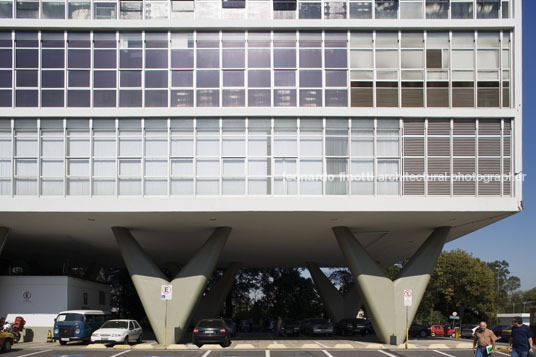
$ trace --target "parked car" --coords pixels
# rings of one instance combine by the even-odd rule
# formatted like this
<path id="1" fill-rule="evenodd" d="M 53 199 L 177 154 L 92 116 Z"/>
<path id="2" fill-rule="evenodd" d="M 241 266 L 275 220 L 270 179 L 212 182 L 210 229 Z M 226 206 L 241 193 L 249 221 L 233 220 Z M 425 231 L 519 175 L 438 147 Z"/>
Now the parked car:
<path id="1" fill-rule="evenodd" d="M 1 332 L 0 330 L 0 351 L 4 352 L 8 352 L 12 350 L 11 349 L 14 343 L 14 335 L 8 332 Z"/>
<path id="2" fill-rule="evenodd" d="M 283 336 L 294 336 L 296 337 L 300 335 L 301 323 L 300 321 L 294 320 L 287 320 L 282 323 L 282 324 L 280 332 Z"/>
<path id="3" fill-rule="evenodd" d="M 502 332 L 503 330 L 507 330 L 512 327 L 510 326 L 512 325 L 495 325 L 497 326 L 493 326 L 491 329 L 499 340 L 503 339 L 503 335 Z"/>
<path id="4" fill-rule="evenodd" d="M 512 326 L 508 326 L 502 330 L 501 333 L 501 338 L 506 341 L 510 339 L 512 330 Z"/>
<path id="5" fill-rule="evenodd" d="M 364 337 L 367 333 L 367 323 L 366 325 L 367 320 L 360 318 L 346 318 L 348 319 L 343 319 L 338 322 L 335 326 L 335 333 L 339 335 L 346 336 L 352 336 L 358 334 Z"/>
<path id="6" fill-rule="evenodd" d="M 232 337 L 236 336 L 237 329 L 237 325 L 232 319 L 226 318 L 224 319 L 223 319 L 227 325 L 229 327 L 230 331 Z"/>
<path id="7" fill-rule="evenodd" d="M 322 319 L 309 319 L 305 320 L 302 326 L 302 331 L 307 335 L 321 335 L 332 336 L 334 332 L 334 329 L 332 324 L 326 320 Z"/>
<path id="8" fill-rule="evenodd" d="M 141 327 L 137 321 L 133 320 L 110 320 L 105 322 L 102 326 L 91 335 L 91 343 L 117 343 L 128 344 L 132 342 L 142 343 L 143 332 Z"/>
<path id="9" fill-rule="evenodd" d="M 223 347 L 227 347 L 231 345 L 231 336 L 230 329 L 227 325 L 223 319 L 203 319 L 196 326 L 193 331 L 192 339 L 193 343 L 199 347 L 205 344 L 219 344 Z"/>
<path id="10" fill-rule="evenodd" d="M 431 334 L 434 336 L 439 336 L 450 337 L 454 335 L 455 334 L 455 330 L 445 325 L 431 325 L 430 328 Z"/>
<path id="11" fill-rule="evenodd" d="M 467 324 L 469 325 L 462 325 L 461 334 L 462 337 L 465 338 L 472 338 L 474 337 L 474 333 L 479 326 L 477 325 L 471 324 Z"/>
<path id="12" fill-rule="evenodd" d="M 63 345 L 71 341 L 80 341 L 87 343 L 90 341 L 91 335 L 94 331 L 101 327 L 108 316 L 105 312 L 98 310 L 72 310 L 59 313 L 55 320 L 54 326 L 53 339 Z"/>
<path id="13" fill-rule="evenodd" d="M 414 322 L 410 325 L 409 330 L 409 335 L 412 337 L 416 337 L 418 336 L 422 338 L 426 337 L 430 335 L 430 329 L 427 325 L 418 324 Z"/>

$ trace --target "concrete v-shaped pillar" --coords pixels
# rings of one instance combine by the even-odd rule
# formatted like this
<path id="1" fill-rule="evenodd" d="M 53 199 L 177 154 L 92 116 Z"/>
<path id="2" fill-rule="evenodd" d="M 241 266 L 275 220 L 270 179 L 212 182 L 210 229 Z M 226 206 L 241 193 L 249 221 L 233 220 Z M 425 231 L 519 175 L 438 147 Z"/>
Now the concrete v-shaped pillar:
<path id="1" fill-rule="evenodd" d="M 165 345 L 177 343 L 183 336 L 192 312 L 211 275 L 215 268 L 220 254 L 224 247 L 231 230 L 228 226 L 217 228 L 199 250 L 181 270 L 170 283 L 160 269 L 148 255 L 135 239 L 127 228 L 121 227 L 111 227 L 128 270 L 158 342 Z M 172 284 L 172 300 L 161 300 L 161 286 Z"/>
<path id="2" fill-rule="evenodd" d="M 192 321 L 196 323 L 202 319 L 209 318 L 217 318 L 220 311 L 222 310 L 224 302 L 230 291 L 235 281 L 235 278 L 240 268 L 240 264 L 236 262 L 230 265 L 206 295 L 201 298 L 197 306 L 193 315 Z"/>
<path id="3" fill-rule="evenodd" d="M 405 340 L 406 318 L 406 310 L 403 293 L 405 289 L 411 289 L 413 304 L 407 310 L 409 324 L 413 321 L 436 263 L 450 231 L 450 227 L 440 227 L 435 229 L 413 256 L 401 272 L 399 277 L 394 281 L 386 277 L 384 270 L 372 258 L 347 227 L 334 227 L 333 231 L 340 247 L 348 263 L 353 276 L 361 291 L 367 311 L 371 314 L 373 325 L 377 336 L 381 342 L 395 345 L 401 343 Z"/>
<path id="4" fill-rule="evenodd" d="M 362 305 L 362 300 L 356 283 L 345 295 L 341 294 L 322 271 L 316 263 L 308 262 L 307 261 L 306 266 L 309 271 L 320 296 L 324 303 L 329 316 L 332 322 L 336 323 L 345 318 L 356 318 L 357 315 Z"/>
<path id="5" fill-rule="evenodd" d="M 2 252 L 4 247 L 7 240 L 7 237 L 9 233 L 9 228 L 1 226 L 0 227 L 0 256 Z"/>

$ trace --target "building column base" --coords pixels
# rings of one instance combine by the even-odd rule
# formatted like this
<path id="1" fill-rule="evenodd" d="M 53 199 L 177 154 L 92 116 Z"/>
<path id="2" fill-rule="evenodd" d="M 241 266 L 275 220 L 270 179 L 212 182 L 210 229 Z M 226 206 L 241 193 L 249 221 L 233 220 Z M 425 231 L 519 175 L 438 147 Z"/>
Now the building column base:
<path id="1" fill-rule="evenodd" d="M 155 335 L 159 343 L 166 345 L 177 343 L 182 339 L 195 306 L 216 266 L 220 254 L 224 247 L 232 228 L 224 227 L 217 228 L 211 236 L 190 260 L 176 275 L 171 283 L 138 243 L 127 228 L 121 227 L 111 227 L 126 265 Z M 161 289 L 162 285 L 172 285 L 172 300 L 162 300 Z"/>
<path id="2" fill-rule="evenodd" d="M 405 339 L 405 329 L 410 325 L 414 318 L 427 286 L 436 263 L 450 231 L 450 227 L 440 227 L 435 229 L 402 270 L 399 277 L 393 281 L 386 276 L 384 271 L 359 242 L 347 227 L 334 227 L 333 231 L 344 256 L 347 261 L 353 276 L 362 294 L 366 308 L 371 318 L 378 339 L 383 343 L 395 345 L 402 343 Z M 405 293 L 411 294 L 412 306 L 405 306 Z"/>

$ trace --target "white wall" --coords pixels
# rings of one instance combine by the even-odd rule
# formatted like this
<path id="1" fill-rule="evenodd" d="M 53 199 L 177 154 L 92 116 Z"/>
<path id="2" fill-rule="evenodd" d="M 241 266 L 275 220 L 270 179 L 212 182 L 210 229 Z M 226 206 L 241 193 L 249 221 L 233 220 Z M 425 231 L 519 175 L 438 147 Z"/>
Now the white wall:
<path id="1" fill-rule="evenodd" d="M 67 281 L 68 277 L 62 276 L 0 276 L 0 316 L 5 316 L 10 313 L 20 314 L 51 313 L 55 313 L 67 309 Z M 30 293 L 32 297 L 24 296 L 25 292 Z"/>
<path id="2" fill-rule="evenodd" d="M 83 309 L 110 311 L 110 299 L 111 301 L 110 292 L 111 289 L 108 285 L 83 280 L 74 278 L 69 278 L 68 285 L 68 310 Z M 100 304 L 99 293 L 104 292 L 105 297 L 104 304 Z M 87 293 L 87 304 L 84 304 L 84 293 Z"/>
<path id="3" fill-rule="evenodd" d="M 78 309 L 94 309 L 110 311 L 110 287 L 106 285 L 75 278 L 63 276 L 0 276 L 0 316 L 6 316 L 9 314 L 17 314 L 21 315 L 28 314 L 56 314 L 60 311 Z M 99 304 L 99 291 L 105 292 L 105 305 Z M 86 292 L 88 296 L 88 305 L 83 305 L 83 295 Z"/>

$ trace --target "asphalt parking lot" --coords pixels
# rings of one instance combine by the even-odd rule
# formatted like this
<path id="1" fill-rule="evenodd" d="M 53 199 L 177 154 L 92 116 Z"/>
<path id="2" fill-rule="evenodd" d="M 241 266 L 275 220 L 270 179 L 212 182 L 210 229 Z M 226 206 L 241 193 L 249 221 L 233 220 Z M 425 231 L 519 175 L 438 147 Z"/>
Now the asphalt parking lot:
<path id="1" fill-rule="evenodd" d="M 327 349 L 319 350 L 287 350 L 281 351 L 265 350 L 245 351 L 233 350 L 205 350 L 171 351 L 167 350 L 139 351 L 131 350 L 119 351 L 115 350 L 99 351 L 90 351 L 70 350 L 53 348 L 46 350 L 29 350 L 21 348 L 15 348 L 10 352 L 2 354 L 2 356 L 9 357 L 120 357 L 228 357 L 387 357 L 469 357 L 473 356 L 472 350 L 391 350 L 387 349 L 383 350 L 331 350 Z M 501 352 L 497 352 L 497 356 L 509 356 Z"/>

